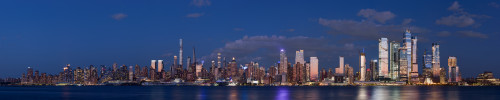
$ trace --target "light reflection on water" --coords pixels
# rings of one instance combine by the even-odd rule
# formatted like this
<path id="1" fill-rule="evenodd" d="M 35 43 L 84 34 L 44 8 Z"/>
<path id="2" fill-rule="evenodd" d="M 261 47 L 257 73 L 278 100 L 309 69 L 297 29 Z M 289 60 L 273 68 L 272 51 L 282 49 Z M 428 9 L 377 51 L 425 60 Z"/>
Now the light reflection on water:
<path id="1" fill-rule="evenodd" d="M 347 99 L 364 100 L 441 100 L 445 99 L 452 100 L 464 100 L 475 99 L 479 100 L 490 99 L 500 99 L 500 87 L 465 87 L 443 86 L 342 86 L 320 87 L 259 87 L 209 87 L 187 86 L 130 86 L 116 87 L 106 86 L 84 87 L 56 87 L 46 86 L 44 87 L 0 87 L 0 97 L 3 100 L 9 100 L 13 99 L 20 100 L 43 99 L 62 99 L 66 100 L 81 99 L 103 99 L 112 100 L 116 99 L 121 100 L 134 100 L 138 99 L 145 100 L 149 99 L 154 100 L 241 100 L 317 100 L 334 99 L 343 100 Z"/>

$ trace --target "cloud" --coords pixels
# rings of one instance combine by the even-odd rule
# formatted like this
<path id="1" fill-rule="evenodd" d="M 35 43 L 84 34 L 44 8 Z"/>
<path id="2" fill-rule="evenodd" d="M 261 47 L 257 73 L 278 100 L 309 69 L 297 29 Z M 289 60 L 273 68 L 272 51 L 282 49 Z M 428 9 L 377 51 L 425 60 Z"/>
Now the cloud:
<path id="1" fill-rule="evenodd" d="M 407 25 L 412 22 L 415 21 L 411 18 L 406 18 L 408 19 L 404 19 L 402 23 L 402 25 Z"/>
<path id="2" fill-rule="evenodd" d="M 113 14 L 111 17 L 116 20 L 121 20 L 127 17 L 129 15 L 127 15 L 123 13 L 116 13 L 118 14 Z"/>
<path id="3" fill-rule="evenodd" d="M 335 43 L 331 43 L 330 39 L 322 38 L 316 38 L 300 36 L 293 37 L 275 36 L 244 36 L 243 38 L 230 42 L 226 43 L 224 47 L 216 49 L 212 52 L 210 56 L 206 56 L 201 59 L 208 60 L 215 59 L 217 53 L 221 53 L 225 57 L 234 57 L 240 62 L 244 62 L 255 61 L 264 63 L 267 66 L 274 64 L 275 62 L 279 60 L 279 53 L 280 49 L 285 49 L 289 58 L 290 62 L 294 61 L 293 58 L 295 55 L 294 51 L 302 49 L 305 51 L 305 57 L 317 56 L 321 59 L 334 59 L 334 57 L 338 57 L 339 55 L 348 56 L 356 55 L 359 48 L 353 44 L 342 44 L 336 45 Z"/>
<path id="4" fill-rule="evenodd" d="M 198 7 L 209 6 L 211 5 L 211 1 L 209 0 L 192 0 L 191 3 L 193 5 Z"/>
<path id="5" fill-rule="evenodd" d="M 485 39 L 489 37 L 485 34 L 479 32 L 469 31 L 458 31 L 456 32 L 462 36 L 467 37 L 480 38 Z"/>
<path id="6" fill-rule="evenodd" d="M 389 11 L 378 12 L 373 9 L 361 9 L 357 15 L 366 18 L 360 21 L 345 19 L 333 19 L 319 18 L 318 21 L 319 24 L 332 29 L 328 31 L 329 34 L 336 35 L 346 35 L 351 37 L 343 38 L 339 42 L 349 42 L 363 40 L 377 40 L 381 38 L 381 37 L 385 37 L 392 41 L 393 40 L 401 40 L 402 35 L 404 32 L 404 30 L 409 28 L 413 33 L 418 33 L 419 37 L 424 37 L 422 36 L 426 34 L 420 34 L 430 32 L 427 29 L 415 26 L 411 26 L 407 25 L 415 20 L 408 18 L 403 20 L 401 24 L 397 24 L 385 23 L 386 21 L 391 20 L 396 16 Z M 420 38 L 425 40 L 425 38 Z"/>
<path id="7" fill-rule="evenodd" d="M 242 28 L 233 28 L 234 31 L 244 31 L 246 29 Z"/>
<path id="8" fill-rule="evenodd" d="M 287 30 L 282 30 L 282 32 L 294 32 L 296 30 L 294 29 L 285 29 Z"/>
<path id="9" fill-rule="evenodd" d="M 381 23 L 384 23 L 389 20 L 394 18 L 396 15 L 389 11 L 387 11 L 377 12 L 376 10 L 372 9 L 363 9 L 359 11 L 357 15 L 360 16 L 364 17 L 370 20 L 375 20 Z"/>
<path id="10" fill-rule="evenodd" d="M 456 1 L 447 9 L 449 10 L 453 12 L 454 12 L 454 14 L 444 17 L 441 18 L 435 21 L 436 24 L 441 25 L 452 26 L 459 27 L 476 26 L 480 26 L 480 22 L 479 24 L 476 20 L 479 18 L 489 18 L 489 16 L 483 15 L 479 15 L 471 14 L 465 11 L 457 1 Z"/>
<path id="11" fill-rule="evenodd" d="M 443 37 L 447 37 L 451 35 L 452 34 L 448 31 L 440 31 L 442 32 L 438 32 L 437 35 L 438 36 Z"/>
<path id="12" fill-rule="evenodd" d="M 449 26 L 464 27 L 469 26 L 475 24 L 476 21 L 470 16 L 464 15 L 457 16 L 455 15 L 449 15 L 451 16 L 444 17 L 440 18 L 442 19 L 436 20 L 436 24 L 446 25 Z"/>
<path id="13" fill-rule="evenodd" d="M 186 17 L 189 18 L 198 18 L 204 15 L 204 13 L 189 13 L 191 14 L 187 14 Z"/>
<path id="14" fill-rule="evenodd" d="M 499 4 L 495 2 L 492 2 L 488 4 L 490 6 L 496 8 L 500 8 L 500 5 Z"/>
<path id="15" fill-rule="evenodd" d="M 332 28 L 329 32 L 330 34 L 335 35 L 345 35 L 352 36 L 358 38 L 372 40 L 377 40 L 382 37 L 386 37 L 390 39 L 391 40 L 395 39 L 399 40 L 406 27 L 402 25 L 378 24 L 371 21 L 365 21 L 343 20 L 333 20 L 321 18 L 318 21 L 318 23 L 324 26 Z M 412 33 L 424 33 L 428 31 L 428 30 L 418 27 L 411 27 Z"/>
<path id="16" fill-rule="evenodd" d="M 453 11 L 463 11 L 462 7 L 461 9 L 460 7 L 460 3 L 459 5 L 458 1 L 457 1 L 453 2 L 453 3 L 448 9 L 448 10 Z"/>

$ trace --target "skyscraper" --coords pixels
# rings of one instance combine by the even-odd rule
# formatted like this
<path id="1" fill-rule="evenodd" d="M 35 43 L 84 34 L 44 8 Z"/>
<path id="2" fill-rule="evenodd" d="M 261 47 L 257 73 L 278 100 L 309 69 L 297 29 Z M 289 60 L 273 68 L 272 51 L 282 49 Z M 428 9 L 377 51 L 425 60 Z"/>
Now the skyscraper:
<path id="1" fill-rule="evenodd" d="M 388 78 L 389 78 L 388 69 L 388 62 L 389 64 L 388 58 L 388 54 L 389 56 L 388 51 L 388 39 L 386 38 L 382 38 L 380 39 L 379 40 L 379 61 L 378 59 L 379 63 L 378 62 L 379 66 L 379 77 Z"/>
<path id="2" fill-rule="evenodd" d="M 409 55 L 406 55 L 406 48 L 402 47 L 399 50 L 399 56 L 400 54 L 399 61 L 399 81 L 406 81 L 408 78 L 408 67 L 409 67 L 407 62 L 408 62 L 407 56 Z"/>
<path id="3" fill-rule="evenodd" d="M 182 60 L 183 54 L 182 56 L 183 52 L 183 48 L 182 39 L 180 39 L 180 44 L 179 57 L 179 66 L 182 66 L 184 64 L 182 63 L 183 61 L 182 62 L 183 58 Z"/>
<path id="4" fill-rule="evenodd" d="M 158 65 L 157 72 L 162 72 L 164 65 L 163 64 L 163 60 L 156 60 L 158 61 Z"/>
<path id="5" fill-rule="evenodd" d="M 128 75 L 129 81 L 133 81 L 134 77 L 132 76 L 134 75 L 133 72 L 133 66 L 129 66 Z M 137 70 L 137 69 L 136 68 L 136 70 Z"/>
<path id="6" fill-rule="evenodd" d="M 156 77 L 156 71 L 155 73 L 156 66 L 156 62 L 158 61 L 154 60 L 151 60 L 151 67 L 150 71 L 151 69 L 150 74 L 150 80 L 154 80 L 156 79 L 155 75 Z"/>
<path id="7" fill-rule="evenodd" d="M 453 56 L 450 56 L 448 59 L 448 68 L 449 66 L 448 74 L 449 76 L 448 81 L 451 82 L 458 82 L 460 81 L 459 77 L 460 79 L 459 74 L 459 70 L 457 69 L 459 69 L 457 65 L 457 58 Z"/>
<path id="8" fill-rule="evenodd" d="M 360 80 L 358 81 L 366 81 L 365 76 L 366 78 L 366 60 L 364 50 L 362 50 L 364 51 L 360 53 Z"/>
<path id="9" fill-rule="evenodd" d="M 372 79 L 375 80 L 377 80 L 378 76 L 378 71 L 379 73 L 378 68 L 378 60 L 371 60 L 370 63 L 370 68 L 372 68 L 372 71 L 371 69 L 373 76 L 372 74 Z"/>
<path id="10" fill-rule="evenodd" d="M 221 53 L 217 53 L 217 68 L 221 68 Z"/>
<path id="11" fill-rule="evenodd" d="M 340 69 L 336 70 L 337 74 L 343 75 L 345 70 L 344 69 L 344 57 L 343 56 L 339 56 L 339 68 Z"/>
<path id="12" fill-rule="evenodd" d="M 313 81 L 317 81 L 318 79 L 318 63 L 319 65 L 318 61 L 318 58 L 316 57 L 310 57 L 310 80 Z"/>
<path id="13" fill-rule="evenodd" d="M 151 69 L 156 69 L 156 64 L 157 60 L 151 60 Z"/>
<path id="14" fill-rule="evenodd" d="M 412 62 L 411 68 L 412 66 L 411 71 L 411 77 L 413 77 L 415 78 L 411 80 L 414 81 L 418 81 L 417 77 L 419 76 L 418 66 L 417 59 L 417 37 L 415 36 L 413 37 L 412 38 L 412 49 L 411 51 L 413 52 L 411 53 L 412 55 L 411 63 Z"/>
<path id="15" fill-rule="evenodd" d="M 433 43 L 432 46 L 432 67 L 433 75 L 434 79 L 433 79 L 435 83 L 439 82 L 440 80 L 439 78 L 441 70 L 440 63 L 440 59 L 439 44 L 437 43 Z"/>
<path id="16" fill-rule="evenodd" d="M 398 42 L 394 41 L 390 42 L 390 67 L 391 65 L 390 70 L 390 76 L 391 80 L 397 80 L 395 81 L 399 80 L 399 64 L 400 52 L 399 54 L 400 44 Z"/>
<path id="17" fill-rule="evenodd" d="M 432 68 L 432 61 L 433 57 L 432 59 L 432 54 L 428 53 L 427 49 L 426 51 L 424 51 L 423 59 L 424 67 L 427 68 Z"/>
<path id="18" fill-rule="evenodd" d="M 281 49 L 280 52 L 280 63 L 279 74 L 286 74 L 287 72 L 287 67 L 288 63 L 286 53 L 287 52 L 283 49 Z"/>
<path id="19" fill-rule="evenodd" d="M 299 62 L 301 64 L 305 64 L 304 55 L 304 51 L 302 50 L 298 50 L 300 51 L 296 51 L 295 62 L 295 63 Z"/>
<path id="20" fill-rule="evenodd" d="M 403 40 L 404 40 L 403 47 L 405 49 L 406 49 L 405 53 L 404 53 L 406 57 L 407 62 L 406 66 L 407 64 L 407 72 L 404 73 L 407 73 L 409 79 L 411 75 L 411 73 L 410 75 L 412 68 L 412 46 L 411 33 L 409 29 L 408 28 L 405 32 Z"/>

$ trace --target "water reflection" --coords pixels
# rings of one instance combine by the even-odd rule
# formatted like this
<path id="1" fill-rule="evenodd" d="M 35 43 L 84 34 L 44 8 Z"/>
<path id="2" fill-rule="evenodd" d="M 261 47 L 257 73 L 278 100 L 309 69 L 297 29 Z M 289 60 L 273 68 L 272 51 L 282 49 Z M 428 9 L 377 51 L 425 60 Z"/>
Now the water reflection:
<path id="1" fill-rule="evenodd" d="M 62 93 L 61 97 L 65 100 L 70 100 L 70 96 L 71 94 L 70 89 L 71 91 L 70 87 L 62 87 Z"/>
<path id="2" fill-rule="evenodd" d="M 279 87 L 278 90 L 276 97 L 276 100 L 288 100 L 289 96 L 289 94 L 288 87 Z"/>
<path id="3" fill-rule="evenodd" d="M 320 96 L 319 96 L 320 94 L 319 89 L 317 87 L 313 87 L 315 88 L 308 91 L 306 91 L 305 95 L 306 93 L 306 96 L 307 100 L 319 100 Z"/>
<path id="4" fill-rule="evenodd" d="M 442 95 L 442 91 L 441 88 L 443 87 L 428 87 L 431 89 L 426 89 L 429 91 L 426 91 L 426 94 L 431 96 L 426 96 L 428 97 L 425 99 L 429 100 L 441 100 L 443 99 Z"/>
<path id="5" fill-rule="evenodd" d="M 163 99 L 164 97 L 164 93 L 165 95 L 163 88 L 164 87 L 152 87 L 151 92 L 151 96 L 150 94 L 151 97 L 149 98 L 155 98 L 157 100 L 165 100 Z M 172 97 L 176 97 L 178 96 L 174 96 Z M 176 95 L 178 94 L 173 94 Z"/>
<path id="6" fill-rule="evenodd" d="M 419 87 L 417 86 L 403 86 L 405 87 L 401 87 L 401 95 L 400 99 L 411 100 L 418 100 L 420 96 L 420 94 Z"/>
<path id="7" fill-rule="evenodd" d="M 439 100 L 450 99 L 454 100 L 465 99 L 476 99 L 480 100 L 487 99 L 497 99 L 500 95 L 496 95 L 500 91 L 500 87 L 463 87 L 441 86 L 342 86 L 320 87 L 245 87 L 198 87 L 194 86 L 184 87 L 167 87 L 161 86 L 155 87 L 150 87 L 17 87 L 10 89 L 0 87 L 0 97 L 14 97 L 18 100 L 28 100 L 44 98 L 51 99 L 61 99 L 65 100 L 82 99 L 94 100 L 95 99 L 104 99 L 111 100 L 115 99 L 124 100 L 148 99 L 161 100 L 244 100 L 327 100 L 335 99 L 340 100 L 346 99 L 369 100 L 416 100 L 420 99 L 425 100 Z M 5 100 L 11 100 L 8 98 Z"/>
<path id="8" fill-rule="evenodd" d="M 230 93 L 228 98 L 230 99 L 228 100 L 238 100 L 238 89 L 236 88 L 230 88 Z"/>
<path id="9" fill-rule="evenodd" d="M 358 88 L 358 91 L 357 100 L 367 100 L 368 99 L 368 95 L 367 88 L 366 86 L 362 86 Z"/>
<path id="10" fill-rule="evenodd" d="M 375 86 L 373 92 L 373 96 L 372 96 L 374 100 L 388 100 L 389 95 L 390 97 L 389 93 L 388 89 L 390 89 L 386 86 Z"/>

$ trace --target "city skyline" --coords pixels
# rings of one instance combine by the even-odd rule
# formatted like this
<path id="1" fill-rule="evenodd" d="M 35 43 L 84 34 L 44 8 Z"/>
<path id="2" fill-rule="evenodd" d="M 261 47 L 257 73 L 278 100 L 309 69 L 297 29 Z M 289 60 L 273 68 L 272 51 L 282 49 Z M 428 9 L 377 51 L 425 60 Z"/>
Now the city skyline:
<path id="1" fill-rule="evenodd" d="M 440 1 L 433 6 L 438 14 L 430 18 L 425 17 L 424 10 L 416 11 L 408 9 L 399 10 L 390 8 L 361 4 L 367 7 L 349 8 L 344 11 L 336 11 L 342 15 L 334 16 L 335 12 L 322 11 L 329 14 L 319 14 L 315 13 L 310 16 L 300 16 L 301 13 L 292 13 L 291 18 L 283 21 L 271 21 L 285 16 L 274 15 L 272 19 L 265 19 L 271 22 L 249 22 L 231 23 L 227 22 L 209 27 L 205 25 L 217 23 L 206 20 L 226 20 L 218 18 L 223 11 L 213 11 L 209 9 L 218 9 L 229 8 L 220 2 L 213 1 L 209 4 L 195 5 L 190 1 L 173 3 L 176 4 L 184 4 L 189 11 L 183 12 L 174 12 L 177 17 L 166 17 L 179 20 L 186 23 L 179 26 L 171 24 L 160 24 L 147 19 L 154 14 L 139 15 L 143 9 L 128 9 L 124 8 L 106 11 L 91 15 L 91 17 L 103 17 L 96 19 L 103 22 L 90 22 L 62 27 L 67 19 L 50 18 L 46 15 L 25 22 L 20 19 L 13 19 L 5 22 L 12 25 L 3 25 L 4 30 L 0 36 L 1 66 L 0 77 L 19 77 L 28 66 L 49 73 L 58 73 L 68 64 L 84 68 L 91 65 L 98 66 L 103 65 L 110 66 L 114 63 L 123 64 L 128 66 L 137 64 L 141 66 L 149 65 L 149 60 L 162 60 L 168 65 L 173 64 L 174 56 L 179 56 L 178 62 L 186 63 L 186 58 L 191 57 L 199 62 L 204 61 L 205 68 L 209 68 L 212 60 L 217 61 L 217 52 L 228 60 L 234 56 L 240 65 L 252 61 L 257 62 L 266 69 L 280 61 L 279 50 L 285 49 L 288 61 L 293 64 L 296 53 L 292 51 L 304 50 L 302 59 L 309 62 L 311 57 L 316 57 L 319 61 L 318 70 L 339 67 L 339 56 L 345 57 L 345 64 L 349 64 L 355 72 L 359 72 L 359 52 L 362 48 L 366 49 L 366 61 L 378 60 L 378 39 L 384 37 L 388 38 L 387 42 L 396 41 L 403 43 L 403 33 L 407 27 L 418 37 L 417 62 L 418 72 L 422 74 L 422 55 L 424 51 L 432 49 L 432 43 L 436 42 L 440 44 L 440 67 L 448 69 L 447 60 L 450 55 L 458 58 L 458 64 L 464 78 L 473 77 L 484 71 L 493 71 L 498 70 L 492 60 L 499 54 L 489 54 L 500 47 L 495 44 L 498 39 L 498 30 L 494 29 L 492 23 L 498 22 L 495 11 L 499 9 L 491 5 L 493 1 L 487 2 L 454 1 Z M 449 16 L 454 17 L 454 14 L 471 18 L 475 22 L 469 23 L 446 23 Z M 289 8 L 300 6 L 311 9 L 306 11 L 313 11 L 328 6 L 322 5 L 316 7 L 304 6 L 295 1 L 283 6 Z M 178 55 L 179 38 L 183 39 L 184 52 L 182 56 Z M 352 24 L 362 26 L 361 29 L 347 30 L 347 26 Z M 144 27 L 130 28 L 141 22 L 152 24 Z M 195 57 L 191 53 L 190 47 L 196 47 L 199 56 Z M 41 6 L 42 9 L 34 11 L 46 12 L 55 8 Z M 8 17 L 16 17 L 26 15 L 7 12 Z M 136 4 L 120 2 L 119 5 L 129 7 Z M 73 8 L 63 6 L 68 1 L 52 5 L 66 8 Z M 387 29 L 381 29 L 371 27 L 372 24 L 381 25 Z M 412 68 L 413 57 L 408 57 L 409 64 L 408 69 Z M 89 26 L 100 23 L 111 26 Z M 95 18 L 77 17 L 87 21 Z M 53 21 L 46 26 L 38 23 Z M 174 22 L 169 20 L 158 20 L 163 23 Z M 19 27 L 18 22 L 28 24 L 23 27 Z M 72 16 L 73 12 L 67 12 L 65 17 Z M 228 20 L 238 21 L 242 19 L 229 18 Z M 77 6 L 73 9 L 86 11 Z M 252 24 L 263 24 L 263 28 Z M 20 10 L 29 10 L 33 7 L 28 7 Z M 484 8 L 472 9 L 478 7 L 483 4 Z M 482 46 L 476 44 L 486 44 L 491 46 Z M 233 17 L 252 18 L 239 16 L 233 15 Z M 162 13 L 156 13 L 161 16 L 167 16 Z M 262 14 L 254 17 L 263 18 Z M 483 9 L 491 9 L 486 11 L 478 11 Z M 296 24 L 293 20 L 301 20 Z M 161 4 L 170 5 L 165 3 L 159 3 L 156 7 Z M 27 14 L 36 14 L 31 11 Z M 270 25 L 276 25 L 281 27 L 274 27 Z M 379 4 L 395 6 L 391 4 Z M 13 6 L 3 6 L 9 8 Z M 151 27 L 155 25 L 161 26 Z"/>

